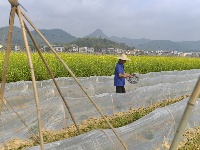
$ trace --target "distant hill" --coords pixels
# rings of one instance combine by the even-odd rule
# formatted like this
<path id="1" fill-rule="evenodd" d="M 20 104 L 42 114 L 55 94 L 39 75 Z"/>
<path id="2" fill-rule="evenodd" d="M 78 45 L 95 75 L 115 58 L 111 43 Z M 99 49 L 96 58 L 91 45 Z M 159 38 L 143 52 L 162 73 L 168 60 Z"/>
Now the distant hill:
<path id="1" fill-rule="evenodd" d="M 49 30 L 45 29 L 41 29 L 40 31 L 44 36 L 50 43 L 58 44 L 62 44 L 71 42 L 77 39 L 75 36 L 73 36 L 66 32 L 60 29 L 51 29 Z M 32 33 L 36 33 L 36 31 L 32 31 Z"/>
<path id="2" fill-rule="evenodd" d="M 62 44 L 71 42 L 77 39 L 75 36 L 73 36 L 66 32 L 60 29 L 52 29 L 48 30 L 44 29 L 40 29 L 40 31 L 48 41 L 52 44 Z M 13 30 L 12 39 L 12 44 L 24 45 L 24 41 L 22 36 L 22 32 L 21 28 L 14 26 Z M 3 27 L 1 28 L 0 29 L 0 41 L 3 41 L 4 38 L 4 42 L 3 42 L 5 45 L 6 41 L 9 27 Z M 39 45 L 46 45 L 39 35 L 37 33 L 34 29 L 31 33 L 32 34 Z M 32 44 L 32 42 L 27 34 L 27 37 L 29 44 Z"/>
<path id="3" fill-rule="evenodd" d="M 183 51 L 193 51 L 200 52 L 200 41 L 183 41 L 181 42 L 177 42 L 182 48 Z"/>
<path id="4" fill-rule="evenodd" d="M 200 41 L 191 41 L 175 42 L 168 40 L 152 40 L 143 38 L 139 39 L 132 39 L 124 37 L 120 38 L 120 37 L 113 36 L 109 37 L 105 34 L 104 34 L 102 30 L 98 29 L 86 36 L 84 37 L 105 38 L 118 43 L 122 43 L 128 46 L 138 48 L 136 49 L 147 50 L 145 51 L 152 50 L 161 50 L 172 51 L 170 50 L 177 51 L 189 52 L 194 51 L 200 51 Z"/>
<path id="5" fill-rule="evenodd" d="M 98 29 L 84 37 L 85 38 L 99 38 L 111 40 L 111 41 L 125 45 L 130 47 L 134 47 L 138 49 L 145 50 L 170 50 L 188 52 L 195 51 L 200 52 L 200 41 L 189 41 L 175 42 L 168 40 L 152 40 L 143 38 L 139 39 L 132 39 L 124 37 L 120 38 L 120 37 L 113 36 L 109 37 L 105 34 L 103 32 L 101 29 Z M 79 39 L 63 30 L 59 29 L 48 29 L 50 30 L 44 29 L 40 29 L 40 31 L 51 44 L 65 44 L 70 43 Z M 24 42 L 22 36 L 21 28 L 17 27 L 14 27 L 13 33 L 12 44 L 24 45 Z M 5 46 L 7 37 L 8 31 L 8 27 L 1 27 L 0 30 L 0 43 L 4 44 Z M 32 34 L 40 46 L 45 45 L 46 45 L 44 42 L 35 31 L 31 31 Z M 32 42 L 29 37 L 28 35 L 28 41 L 31 46 Z"/>
<path id="6" fill-rule="evenodd" d="M 69 44 L 75 44 L 80 47 L 93 47 L 95 51 L 98 51 L 102 49 L 114 48 L 118 48 L 122 49 L 127 50 L 133 49 L 135 47 L 130 47 L 124 44 L 112 41 L 108 39 L 104 38 L 98 38 L 94 37 L 96 38 L 92 37 L 93 38 L 89 37 L 85 37 L 87 38 L 80 38 L 75 41 L 74 41 Z"/>
<path id="7" fill-rule="evenodd" d="M 15 44 L 20 44 L 20 46 L 23 42 L 22 33 L 20 28 L 14 26 L 13 28 L 12 39 L 12 43 Z M 5 45 L 6 45 L 7 41 L 9 27 L 3 27 L 1 28 L 0 29 L 0 41 L 2 41 L 2 44 Z"/>
<path id="8" fill-rule="evenodd" d="M 151 40 L 150 42 L 146 43 L 136 46 L 136 48 L 146 50 L 166 50 L 166 51 L 170 50 L 174 50 L 176 51 L 182 49 L 180 45 L 180 44 L 177 43 L 169 40 Z"/>
<path id="9" fill-rule="evenodd" d="M 124 43 L 130 46 L 139 46 L 139 45 L 147 43 L 151 41 L 151 40 L 143 38 L 141 39 L 136 39 L 124 38 L 126 37 L 120 38 L 115 36 L 111 36 L 109 39 L 113 41 L 118 42 Z"/>
<path id="10" fill-rule="evenodd" d="M 104 38 L 109 39 L 109 37 L 103 33 L 101 29 L 98 29 L 96 30 L 90 34 L 86 36 L 85 37 L 85 38 L 89 37 L 100 38 Z"/>

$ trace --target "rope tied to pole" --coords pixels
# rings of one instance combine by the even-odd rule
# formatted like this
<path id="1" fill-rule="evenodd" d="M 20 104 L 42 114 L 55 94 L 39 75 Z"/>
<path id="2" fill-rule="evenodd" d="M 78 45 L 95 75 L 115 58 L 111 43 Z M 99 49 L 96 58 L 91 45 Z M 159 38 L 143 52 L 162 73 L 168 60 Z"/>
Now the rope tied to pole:
<path id="1" fill-rule="evenodd" d="M 17 0 L 7 0 L 10 2 L 11 6 L 11 7 L 15 7 L 19 6 L 19 4 Z"/>
<path id="2" fill-rule="evenodd" d="M 21 4 L 17 3 L 15 4 L 11 4 L 11 7 L 16 7 L 20 5 Z"/>
<path id="3" fill-rule="evenodd" d="M 11 4 L 11 8 L 15 7 L 20 6 L 27 12 L 27 11 L 20 3 L 15 0 L 9 0 L 10 4 Z"/>

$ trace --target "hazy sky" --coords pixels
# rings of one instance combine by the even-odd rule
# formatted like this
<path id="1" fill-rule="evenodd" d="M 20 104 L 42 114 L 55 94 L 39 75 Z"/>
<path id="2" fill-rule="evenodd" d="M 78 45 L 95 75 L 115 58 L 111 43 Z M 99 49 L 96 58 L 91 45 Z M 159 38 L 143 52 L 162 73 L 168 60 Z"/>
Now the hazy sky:
<path id="1" fill-rule="evenodd" d="M 155 40 L 189 41 L 195 41 L 200 40 L 200 0 L 20 0 L 18 1 L 26 8 L 27 12 L 20 8 L 25 13 L 38 29 L 53 29 L 57 28 L 62 29 L 74 36 L 79 37 L 85 36 L 93 32 L 97 29 L 100 29 L 108 36 L 128 37 L 133 39 L 144 38 Z M 4 27 L 9 25 L 8 22 L 11 5 L 7 0 L 0 0 L 0 27 Z M 15 25 L 19 27 L 18 19 L 16 16 Z"/>

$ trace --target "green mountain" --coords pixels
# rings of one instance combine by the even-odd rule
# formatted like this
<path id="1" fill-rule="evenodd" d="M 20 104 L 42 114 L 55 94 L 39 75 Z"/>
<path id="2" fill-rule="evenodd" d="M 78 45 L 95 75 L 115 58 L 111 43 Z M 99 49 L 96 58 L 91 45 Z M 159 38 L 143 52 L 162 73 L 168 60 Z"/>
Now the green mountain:
<path id="1" fill-rule="evenodd" d="M 196 52 L 194 51 L 199 52 L 200 52 L 200 41 L 184 41 L 180 42 L 176 42 L 182 47 L 183 51 L 191 51 Z"/>
<path id="2" fill-rule="evenodd" d="M 90 37 L 95 38 L 104 38 L 109 39 L 109 37 L 103 33 L 101 29 L 97 29 L 97 30 L 86 36 L 85 37 L 85 38 L 89 37 L 92 38 Z"/>
<path id="3" fill-rule="evenodd" d="M 168 40 L 151 40 L 150 42 L 141 44 L 140 45 L 136 45 L 134 46 L 138 49 L 145 50 L 160 50 L 171 51 L 192 52 L 200 52 L 200 41 L 187 41 L 179 42 L 175 42 Z"/>
<path id="4" fill-rule="evenodd" d="M 44 29 L 41 29 L 40 31 L 48 41 L 51 44 L 62 44 L 71 42 L 77 39 L 75 36 L 73 36 L 66 32 L 60 29 L 52 29 L 48 30 Z M 12 39 L 12 44 L 23 45 L 24 45 L 24 41 L 22 36 L 22 32 L 21 28 L 14 26 L 13 30 Z M 3 27 L 1 28 L 0 29 L 0 41 L 2 41 L 2 44 L 5 45 L 6 45 L 7 41 L 9 27 Z M 37 33 L 34 29 L 31 33 L 32 34 L 34 38 L 40 46 L 46 45 L 45 43 Z M 34 45 L 33 44 L 30 38 L 27 33 L 27 38 L 30 45 Z"/>
<path id="5" fill-rule="evenodd" d="M 198 52 L 200 51 L 200 41 L 189 41 L 175 42 L 168 40 L 152 40 L 143 38 L 139 39 L 132 39 L 124 37 L 122 38 L 114 36 L 109 37 L 105 34 L 104 34 L 102 30 L 98 29 L 97 30 L 86 36 L 83 38 L 97 38 L 106 39 L 128 47 L 134 47 L 138 49 L 145 50 L 169 50 L 187 52 L 195 51 Z M 60 29 L 40 29 L 40 31 L 48 41 L 52 44 L 67 44 L 77 40 L 81 38 L 76 38 L 76 37 Z M 14 26 L 12 41 L 12 44 L 24 45 L 24 41 L 22 37 L 22 33 L 21 28 Z M 0 44 L 6 45 L 7 41 L 8 27 L 1 27 L 0 30 Z M 37 33 L 33 30 L 31 32 L 34 37 L 39 45 L 41 46 L 46 45 L 44 42 Z M 32 41 L 30 39 L 27 35 L 28 39 L 29 45 L 33 45 Z M 90 43 L 89 43 L 84 46 L 91 45 L 91 43 Z"/>
<path id="6" fill-rule="evenodd" d="M 45 29 L 41 29 L 40 31 L 44 36 L 50 43 L 58 44 L 62 44 L 71 42 L 77 39 L 77 38 L 64 31 L 60 29 L 51 29 L 49 30 Z M 37 34 L 36 31 L 32 31 L 32 33 Z M 41 40 L 43 40 L 40 37 L 38 38 Z"/>
<path id="7" fill-rule="evenodd" d="M 151 41 L 150 39 L 140 38 L 142 39 L 135 39 L 125 38 L 127 37 L 120 38 L 115 36 L 111 36 L 109 39 L 113 41 L 118 42 L 125 43 L 130 46 L 136 46 L 134 47 L 141 45 L 141 44 L 145 44 Z"/>
<path id="8" fill-rule="evenodd" d="M 94 37 L 90 38 L 91 37 L 88 37 L 84 38 L 80 38 L 75 41 L 74 41 L 69 44 L 75 44 L 80 47 L 93 47 L 95 51 L 98 51 L 102 49 L 113 48 L 118 48 L 122 49 L 127 50 L 133 49 L 135 47 L 131 47 L 126 45 L 122 43 L 115 42 L 105 38 L 98 38 Z"/>
<path id="9" fill-rule="evenodd" d="M 157 50 L 174 51 L 178 51 L 187 52 L 196 51 L 196 52 L 200 51 L 200 41 L 191 41 L 175 42 L 168 40 L 152 40 L 143 38 L 139 39 L 132 39 L 124 37 L 120 38 L 120 37 L 113 36 L 109 37 L 105 34 L 104 34 L 102 30 L 98 29 L 97 30 L 86 36 L 86 37 L 95 38 L 105 38 L 114 42 L 123 44 L 130 47 L 134 47 L 138 49 L 147 51 L 150 50 Z"/>
<path id="10" fill-rule="evenodd" d="M 182 49 L 180 45 L 180 44 L 177 43 L 169 40 L 154 40 L 150 41 L 150 42 L 138 45 L 136 48 L 144 50 L 148 51 L 146 50 L 167 50 L 165 51 L 171 50 L 178 51 Z"/>

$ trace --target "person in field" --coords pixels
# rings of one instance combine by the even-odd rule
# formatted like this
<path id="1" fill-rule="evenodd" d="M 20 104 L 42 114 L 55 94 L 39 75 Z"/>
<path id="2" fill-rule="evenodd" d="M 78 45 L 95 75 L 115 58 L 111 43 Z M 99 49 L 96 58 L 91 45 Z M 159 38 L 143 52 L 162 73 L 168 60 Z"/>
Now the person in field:
<path id="1" fill-rule="evenodd" d="M 114 78 L 114 86 L 116 86 L 116 93 L 123 93 L 127 92 L 125 90 L 125 78 L 130 77 L 131 77 L 133 76 L 128 73 L 125 73 L 124 68 L 124 62 L 125 64 L 127 60 L 131 60 L 124 54 L 123 53 L 120 57 L 116 57 L 118 58 L 118 61 L 115 67 Z"/>

